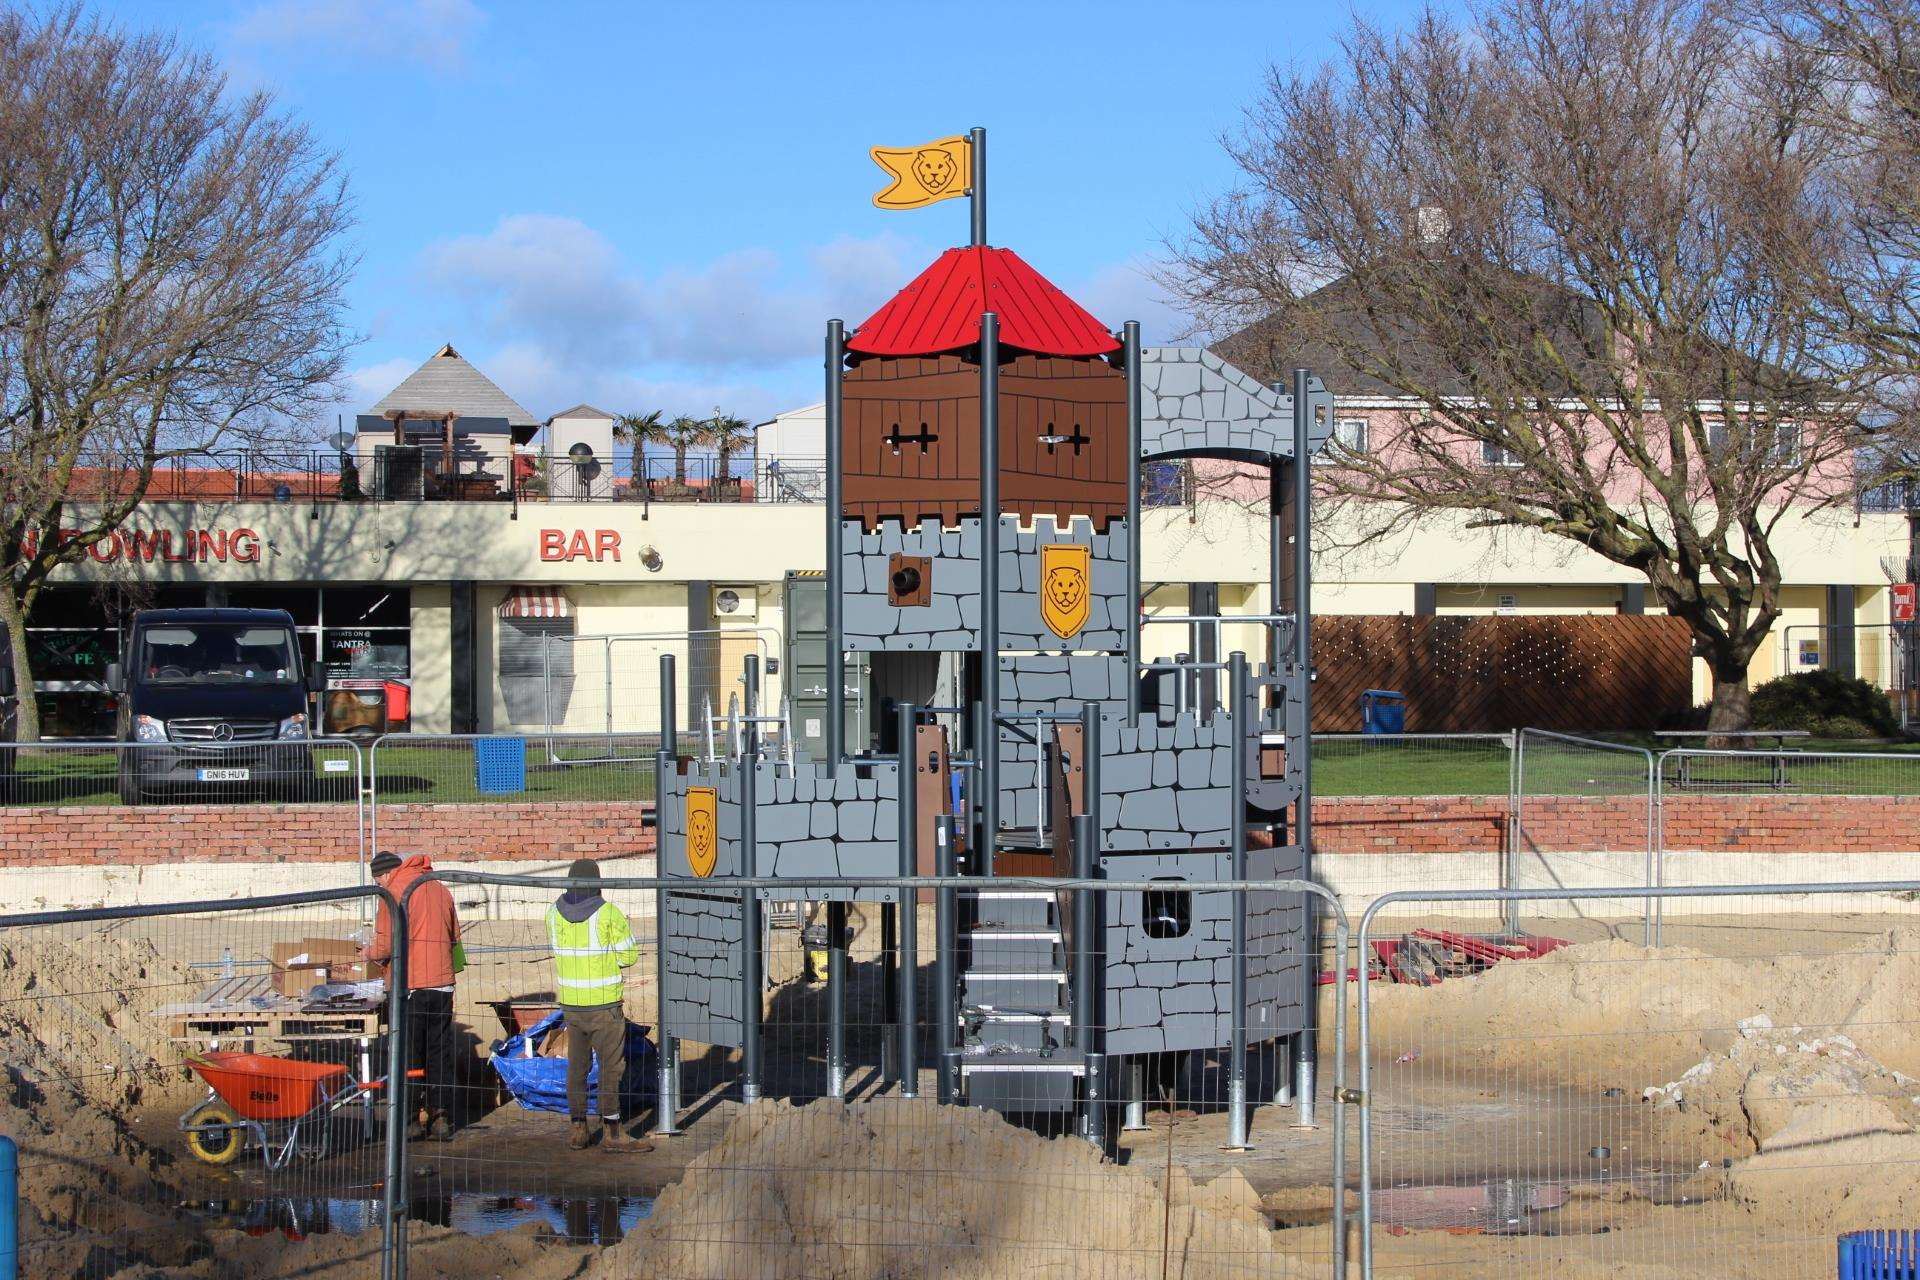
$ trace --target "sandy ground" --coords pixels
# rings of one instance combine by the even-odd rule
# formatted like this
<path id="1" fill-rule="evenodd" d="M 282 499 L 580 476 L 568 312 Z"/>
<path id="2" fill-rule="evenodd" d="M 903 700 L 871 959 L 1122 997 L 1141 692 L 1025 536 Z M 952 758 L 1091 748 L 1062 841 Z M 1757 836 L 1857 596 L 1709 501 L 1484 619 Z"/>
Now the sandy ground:
<path id="1" fill-rule="evenodd" d="M 1373 985 L 1376 1266 L 1382 1276 L 1828 1276 L 1836 1231 L 1910 1223 L 1920 1208 L 1919 930 L 1902 905 L 1886 916 L 1668 917 L 1663 948 L 1641 948 L 1638 927 L 1572 920 L 1541 926 L 1578 944 L 1551 957 L 1428 988 Z M 450 1144 L 417 1146 L 410 1195 L 414 1277 L 713 1276 L 1142 1276 L 1175 1275 L 1326 1275 L 1330 1254 L 1332 1107 L 1322 1098 L 1317 1129 L 1294 1129 L 1289 1107 L 1255 1111 L 1252 1152 L 1225 1152 L 1224 1061 L 1195 1054 L 1179 1091 L 1195 1114 L 1119 1139 L 1109 1161 L 1076 1136 L 1045 1138 L 980 1113 L 898 1101 L 867 1064 L 853 1071 L 855 1105 L 774 1103 L 745 1113 L 730 1096 L 733 1056 L 715 1049 L 688 1063 L 684 1133 L 637 1157 L 567 1151 L 560 1117 L 499 1106 L 487 1075 L 476 1071 L 467 1098 L 471 1125 Z M 367 1145 L 269 1179 L 251 1159 L 222 1172 L 186 1160 L 174 1122 L 197 1093 L 152 1011 L 197 990 L 227 946 L 242 966 L 277 938 L 346 933 L 355 921 L 316 915 L 299 920 L 215 918 L 0 937 L 0 1045 L 9 1069 L 0 1127 L 22 1141 L 29 1275 L 107 1277 L 372 1276 L 375 1237 L 341 1226 L 342 1207 L 378 1196 L 379 1151 Z M 792 934 L 776 934 L 768 1029 L 770 1092 L 806 1101 L 824 1086 L 824 995 L 794 982 L 800 951 Z M 475 965 L 461 981 L 460 1009 L 477 1053 L 502 1031 L 486 1001 L 546 990 L 548 965 L 528 921 L 482 921 L 469 935 Z M 878 926 L 857 941 L 849 1049 L 857 1065 L 878 1059 Z M 497 1204 L 519 1205 L 535 1222 L 475 1237 L 473 1215 Z M 652 986 L 645 972 L 629 987 L 629 1015 L 651 1022 Z M 1253 1096 L 1271 1096 L 1276 1064 L 1255 1056 Z"/>

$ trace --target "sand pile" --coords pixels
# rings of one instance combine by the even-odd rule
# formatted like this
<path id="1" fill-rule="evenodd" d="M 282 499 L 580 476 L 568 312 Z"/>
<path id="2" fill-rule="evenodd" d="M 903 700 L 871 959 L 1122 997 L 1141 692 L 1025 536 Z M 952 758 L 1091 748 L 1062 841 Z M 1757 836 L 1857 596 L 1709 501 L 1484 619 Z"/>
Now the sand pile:
<path id="1" fill-rule="evenodd" d="M 1161 1277 L 1163 1241 L 1174 1276 L 1304 1276 L 1324 1272 L 1324 1259 L 1288 1258 L 1250 1186 L 1236 1172 L 1196 1188 L 1179 1167 L 1173 1172 L 1169 1216 L 1164 1179 L 1102 1162 L 1096 1149 L 1078 1138 L 1045 1139 L 978 1110 L 885 1100 L 851 1106 L 823 1100 L 800 1108 L 769 1102 L 749 1110 L 658 1199 L 647 1225 L 604 1254 L 586 1274 L 595 1280 L 644 1275 L 670 1280 L 778 1280 L 908 1280 L 920 1277 L 1099 1278 L 1129 1280 Z"/>
<path id="2" fill-rule="evenodd" d="M 119 1234 L 139 1241 L 142 1254 L 164 1260 L 185 1253 L 156 1228 L 167 1223 L 170 1197 L 160 1186 L 171 1157 L 139 1142 L 129 1130 L 135 1109 L 186 1097 L 179 1067 L 161 1067 L 165 1028 L 148 1015 L 153 1008 L 177 999 L 190 983 L 184 969 L 162 958 L 150 942 L 59 941 L 39 938 L 0 943 L 0 1060 L 6 1063 L 6 1088 L 0 1092 L 0 1131 L 16 1139 L 21 1149 L 21 1190 L 31 1220 L 22 1237 L 41 1241 L 75 1239 L 68 1258 L 58 1245 L 34 1255 L 49 1275 L 70 1263 L 76 1268 L 91 1247 L 85 1238 Z"/>
<path id="3" fill-rule="evenodd" d="M 1415 1048 L 1427 1059 L 1450 1055 L 1490 1067 L 1522 1068 L 1536 1078 L 1550 1065 L 1564 1080 L 1618 1082 L 1622 1076 L 1659 1077 L 1688 1068 L 1746 1019 L 1763 1014 L 1774 1025 L 1845 1033 L 1864 1053 L 1886 1066 L 1920 1077 L 1920 1011 L 1911 994 L 1920 988 L 1920 930 L 1901 929 L 1871 936 L 1848 950 L 1819 955 L 1721 957 L 1682 947 L 1648 948 L 1618 940 L 1573 945 L 1534 961 L 1502 963 L 1474 978 L 1449 980 L 1434 988 L 1380 985 L 1373 988 L 1374 1049 L 1390 1058 Z"/>

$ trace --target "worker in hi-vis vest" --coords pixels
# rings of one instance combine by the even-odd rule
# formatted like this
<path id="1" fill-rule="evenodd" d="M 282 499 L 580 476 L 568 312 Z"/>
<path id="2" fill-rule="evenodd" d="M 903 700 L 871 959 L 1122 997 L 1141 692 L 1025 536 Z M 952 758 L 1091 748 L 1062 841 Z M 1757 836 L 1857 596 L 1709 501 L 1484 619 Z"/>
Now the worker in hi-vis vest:
<path id="1" fill-rule="evenodd" d="M 627 1136 L 621 1124 L 620 1099 L 625 1070 L 626 1021 L 622 1001 L 624 970 L 634 964 L 639 955 L 627 917 L 600 894 L 600 866 L 593 859 L 578 859 L 567 873 L 575 883 L 548 910 L 546 920 L 555 965 L 557 994 L 567 1040 L 567 1086 L 571 1149 L 585 1149 L 595 1138 L 588 1124 L 588 1075 L 596 1056 L 599 1064 L 597 1095 L 603 1150 L 641 1152 L 652 1150 L 652 1142 Z"/>

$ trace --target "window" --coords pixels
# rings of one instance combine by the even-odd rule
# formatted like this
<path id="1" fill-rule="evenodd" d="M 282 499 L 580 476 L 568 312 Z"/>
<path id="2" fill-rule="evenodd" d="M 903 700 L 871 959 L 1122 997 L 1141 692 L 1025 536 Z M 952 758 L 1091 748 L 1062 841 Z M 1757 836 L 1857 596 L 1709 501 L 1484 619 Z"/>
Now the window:
<path id="1" fill-rule="evenodd" d="M 1315 461 L 1328 461 L 1337 462 L 1342 454 L 1350 455 L 1363 454 L 1368 451 L 1368 419 L 1352 417 L 1336 419 L 1328 438 L 1314 454 Z"/>
<path id="2" fill-rule="evenodd" d="M 1142 490 L 1141 505 L 1148 508 L 1182 506 L 1188 504 L 1191 487 L 1191 472 L 1185 461 L 1160 461 L 1143 463 L 1141 470 Z"/>
<path id="3" fill-rule="evenodd" d="M 1773 428 L 1773 446 L 1766 461 L 1783 465 L 1790 465 L 1798 461 L 1801 441 L 1801 426 L 1797 423 L 1774 423 Z M 1714 420 L 1707 423 L 1709 450 L 1719 455 L 1729 447 L 1729 425 L 1723 420 Z M 1749 439 L 1756 443 L 1764 438 L 1768 427 L 1763 423 L 1753 423 L 1744 426 Z"/>
<path id="4" fill-rule="evenodd" d="M 1191 892 L 1172 890 L 1149 890 L 1143 896 L 1143 930 L 1149 939 L 1162 940 L 1184 937 L 1190 932 L 1192 921 Z M 1154 877 L 1158 880 L 1180 881 L 1180 877 Z"/>
<path id="5" fill-rule="evenodd" d="M 1483 466 L 1503 468 L 1516 468 L 1523 465 L 1523 460 L 1518 453 L 1504 446 L 1491 441 L 1481 441 L 1481 457 Z"/>

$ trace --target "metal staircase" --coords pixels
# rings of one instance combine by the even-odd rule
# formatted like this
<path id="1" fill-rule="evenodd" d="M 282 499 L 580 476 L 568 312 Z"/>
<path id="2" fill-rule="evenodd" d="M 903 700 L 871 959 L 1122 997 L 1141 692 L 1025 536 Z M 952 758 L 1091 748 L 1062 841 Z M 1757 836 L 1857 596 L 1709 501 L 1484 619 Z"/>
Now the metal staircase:
<path id="1" fill-rule="evenodd" d="M 1067 958 L 1054 895 L 1045 891 L 983 888 L 965 894 L 963 966 L 961 975 L 959 1075 L 968 1103 L 1004 1113 L 1044 1113 L 1070 1111 L 1086 1067 L 1082 1052 L 1071 1044 Z"/>

